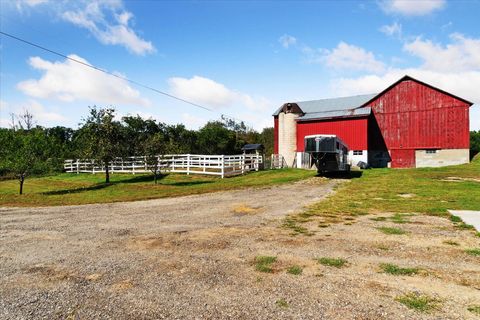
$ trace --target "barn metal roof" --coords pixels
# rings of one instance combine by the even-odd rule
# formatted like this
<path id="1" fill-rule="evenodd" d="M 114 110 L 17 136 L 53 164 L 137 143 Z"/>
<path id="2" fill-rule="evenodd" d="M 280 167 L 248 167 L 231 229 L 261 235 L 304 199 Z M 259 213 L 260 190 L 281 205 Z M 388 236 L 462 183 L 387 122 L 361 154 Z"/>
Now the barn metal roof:
<path id="1" fill-rule="evenodd" d="M 371 107 L 365 107 L 363 108 L 341 110 L 321 112 L 314 112 L 308 113 L 296 119 L 299 121 L 307 121 L 317 119 L 325 119 L 343 117 L 353 117 L 366 116 L 371 113 Z"/>
<path id="2" fill-rule="evenodd" d="M 360 107 L 370 100 L 376 96 L 376 94 L 370 94 L 366 95 L 361 95 L 345 97 L 325 99 L 318 100 L 306 101 L 295 102 L 305 115 L 302 118 L 306 116 L 311 113 L 326 113 L 341 112 L 345 113 L 349 112 L 353 109 Z M 273 115 L 275 116 L 279 114 L 283 107 L 282 105 Z"/>

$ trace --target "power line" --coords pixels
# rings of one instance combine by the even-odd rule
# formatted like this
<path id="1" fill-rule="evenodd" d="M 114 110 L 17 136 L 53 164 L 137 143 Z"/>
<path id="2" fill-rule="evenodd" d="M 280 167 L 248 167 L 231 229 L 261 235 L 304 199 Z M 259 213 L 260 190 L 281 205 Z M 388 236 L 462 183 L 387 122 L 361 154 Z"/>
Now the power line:
<path id="1" fill-rule="evenodd" d="M 84 66 L 109 75 L 120 79 L 126 81 L 135 85 L 152 91 L 157 93 L 168 97 L 191 105 L 214 113 L 217 113 L 223 116 L 227 116 L 229 118 L 243 122 L 245 121 L 238 119 L 227 114 L 220 113 L 212 109 L 199 104 L 176 96 L 141 83 L 137 81 L 119 75 L 109 71 L 79 60 L 66 55 L 51 49 L 45 47 L 24 39 L 18 37 L 0 30 L 0 34 L 11 38 L 18 41 L 29 45 L 53 54 L 69 60 Z"/>

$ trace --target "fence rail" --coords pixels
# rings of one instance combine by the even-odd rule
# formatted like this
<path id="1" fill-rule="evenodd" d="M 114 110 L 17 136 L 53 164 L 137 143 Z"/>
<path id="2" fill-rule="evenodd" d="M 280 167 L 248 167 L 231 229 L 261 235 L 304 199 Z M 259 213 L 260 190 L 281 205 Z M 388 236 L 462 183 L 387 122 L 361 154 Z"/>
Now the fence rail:
<path id="1" fill-rule="evenodd" d="M 109 171 L 112 173 L 145 173 L 154 171 L 156 165 L 160 171 L 166 172 L 213 175 L 221 176 L 222 178 L 241 174 L 251 171 L 257 171 L 263 168 L 263 156 L 255 154 L 227 155 L 204 155 L 182 154 L 158 156 L 153 161 L 145 156 L 139 156 L 123 158 L 117 158 L 109 164 Z M 77 173 L 100 173 L 105 172 L 105 166 L 92 160 L 85 160 L 79 159 L 73 160 L 71 159 L 64 162 L 64 168 L 66 172 Z"/>

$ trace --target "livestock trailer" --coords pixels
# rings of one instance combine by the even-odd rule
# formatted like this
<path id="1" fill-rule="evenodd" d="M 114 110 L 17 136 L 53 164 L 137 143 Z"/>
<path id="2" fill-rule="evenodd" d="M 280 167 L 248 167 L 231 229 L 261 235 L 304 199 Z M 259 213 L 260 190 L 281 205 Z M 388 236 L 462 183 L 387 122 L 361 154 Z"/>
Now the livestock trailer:
<path id="1" fill-rule="evenodd" d="M 321 174 L 329 172 L 333 172 L 350 171 L 350 165 L 348 162 L 348 147 L 340 138 L 335 135 L 313 135 L 305 136 L 305 152 L 310 154 L 310 161 L 312 166 L 314 163 L 317 168 L 317 172 Z"/>

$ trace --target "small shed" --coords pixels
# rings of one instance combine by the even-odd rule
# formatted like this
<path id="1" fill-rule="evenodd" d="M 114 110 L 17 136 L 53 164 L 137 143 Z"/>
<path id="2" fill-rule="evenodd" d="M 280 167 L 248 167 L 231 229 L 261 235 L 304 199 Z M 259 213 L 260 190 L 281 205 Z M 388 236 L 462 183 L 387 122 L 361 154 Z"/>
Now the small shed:
<path id="1" fill-rule="evenodd" d="M 265 149 L 263 144 L 246 144 L 240 149 L 243 151 L 244 155 L 255 155 L 261 159 L 260 161 L 256 161 L 255 163 L 256 163 L 255 167 L 256 171 L 265 169 L 264 168 L 264 157 Z"/>

